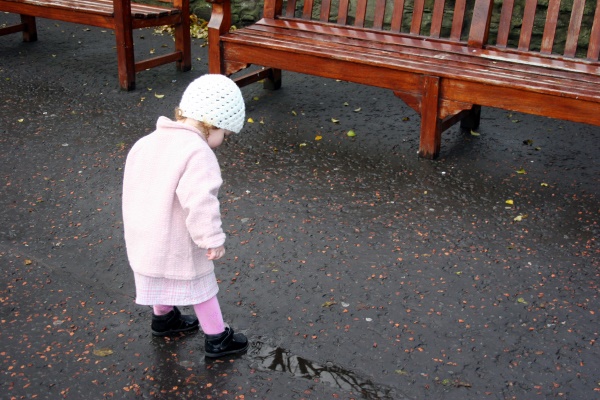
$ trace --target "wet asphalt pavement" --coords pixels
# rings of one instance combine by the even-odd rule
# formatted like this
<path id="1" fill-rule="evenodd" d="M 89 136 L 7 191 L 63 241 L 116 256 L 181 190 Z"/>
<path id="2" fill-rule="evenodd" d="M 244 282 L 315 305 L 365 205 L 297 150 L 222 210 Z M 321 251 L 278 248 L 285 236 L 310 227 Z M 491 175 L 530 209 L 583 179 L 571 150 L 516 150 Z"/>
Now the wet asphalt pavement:
<path id="1" fill-rule="evenodd" d="M 0 362 L 2 399 L 200 398 L 247 399 L 600 399 L 599 298 L 600 128 L 484 108 L 481 129 L 473 135 L 453 128 L 443 136 L 441 157 L 435 161 L 417 159 L 418 116 L 389 92 L 342 82 L 284 73 L 283 89 L 270 93 L 257 84 L 243 89 L 250 123 L 217 151 L 225 180 L 221 193 L 224 226 L 228 234 L 227 255 L 217 264 L 221 305 L 227 322 L 250 337 L 253 346 L 245 356 L 214 361 L 204 360 L 202 333 L 164 340 L 150 335 L 150 308 L 134 304 L 134 285 L 124 249 L 120 209 L 122 168 L 128 149 L 141 136 L 152 131 L 158 115 L 170 116 L 188 82 L 208 70 L 204 40 L 194 40 L 194 71 L 181 74 L 172 64 L 138 74 L 136 92 L 118 90 L 113 32 L 41 19 L 38 43 L 21 43 L 19 35 L 0 36 L 0 196 Z M 146 30 L 137 33 L 137 51 L 159 53 L 172 39 Z M 0 13 L 0 25 L 14 17 Z"/>

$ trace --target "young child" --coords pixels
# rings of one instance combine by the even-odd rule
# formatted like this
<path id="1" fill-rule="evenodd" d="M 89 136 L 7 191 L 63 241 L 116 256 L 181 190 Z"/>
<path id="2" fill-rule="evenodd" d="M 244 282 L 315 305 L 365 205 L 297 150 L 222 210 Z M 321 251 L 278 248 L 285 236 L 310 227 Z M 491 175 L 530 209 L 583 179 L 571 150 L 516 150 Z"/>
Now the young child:
<path id="1" fill-rule="evenodd" d="M 193 81 L 186 89 L 176 112 L 176 122 L 162 116 L 158 119 L 155 131 L 136 142 L 128 154 L 125 166 L 123 188 L 123 219 L 128 259 L 134 274 L 136 289 L 136 304 L 153 305 L 152 335 L 161 336 L 197 330 L 199 323 L 205 335 L 205 355 L 214 358 L 245 351 L 248 347 L 248 339 L 225 324 L 217 297 L 218 285 L 215 275 L 213 261 L 221 258 L 225 253 L 225 234 L 222 229 L 218 192 L 222 182 L 220 168 L 213 149 L 221 145 L 225 137 L 242 129 L 245 117 L 245 106 L 240 89 L 232 80 L 222 75 L 208 74 Z M 196 316 L 182 315 L 176 306 L 193 305 Z"/>

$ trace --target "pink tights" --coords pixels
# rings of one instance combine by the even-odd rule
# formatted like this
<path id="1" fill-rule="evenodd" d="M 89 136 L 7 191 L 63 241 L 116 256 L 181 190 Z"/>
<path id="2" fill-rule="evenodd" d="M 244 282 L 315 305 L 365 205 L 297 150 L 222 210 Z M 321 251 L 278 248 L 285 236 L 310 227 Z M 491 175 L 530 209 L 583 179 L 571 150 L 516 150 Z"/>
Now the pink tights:
<path id="1" fill-rule="evenodd" d="M 196 304 L 193 307 L 202 329 L 205 334 L 213 335 L 222 333 L 225 329 L 225 326 L 217 295 L 202 303 Z M 154 314 L 158 316 L 166 314 L 173 310 L 173 306 L 158 305 L 154 305 Z"/>

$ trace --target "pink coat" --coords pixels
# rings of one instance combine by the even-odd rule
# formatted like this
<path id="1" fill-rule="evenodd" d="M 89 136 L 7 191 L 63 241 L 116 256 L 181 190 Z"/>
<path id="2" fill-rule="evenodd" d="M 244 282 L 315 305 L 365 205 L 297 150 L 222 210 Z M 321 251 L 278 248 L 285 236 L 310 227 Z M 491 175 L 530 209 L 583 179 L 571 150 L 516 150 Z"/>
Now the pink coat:
<path id="1" fill-rule="evenodd" d="M 135 272 L 146 276 L 183 280 L 196 279 L 214 271 L 213 262 L 207 259 L 206 249 L 222 246 L 225 241 L 225 234 L 222 229 L 218 192 L 222 182 L 220 168 L 215 154 L 199 131 L 190 126 L 162 117 L 157 122 L 157 130 L 135 143 L 127 157 L 124 174 L 122 209 L 127 253 L 131 267 Z"/>

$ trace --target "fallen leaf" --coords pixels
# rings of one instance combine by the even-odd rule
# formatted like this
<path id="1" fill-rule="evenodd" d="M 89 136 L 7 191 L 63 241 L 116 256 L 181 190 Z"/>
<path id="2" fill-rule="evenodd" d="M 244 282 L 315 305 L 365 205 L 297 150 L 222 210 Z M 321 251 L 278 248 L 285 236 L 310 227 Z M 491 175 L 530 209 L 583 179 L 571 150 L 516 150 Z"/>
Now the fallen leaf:
<path id="1" fill-rule="evenodd" d="M 97 356 L 104 357 L 113 354 L 113 350 L 112 350 L 108 348 L 99 348 L 93 350 L 93 354 Z"/>
<path id="2" fill-rule="evenodd" d="M 315 137 L 316 142 L 317 141 L 322 140 L 322 136 L 318 135 Z"/>
<path id="3" fill-rule="evenodd" d="M 356 136 L 356 132 L 355 134 L 354 130 L 351 130 L 347 132 L 347 136 L 350 137 L 354 137 Z"/>
<path id="4" fill-rule="evenodd" d="M 544 187 L 548 187 L 549 185 L 546 183 L 542 182 L 540 185 Z"/>
<path id="5" fill-rule="evenodd" d="M 344 105 L 345 106 L 349 106 L 349 103 L 348 102 L 344 102 L 343 106 Z"/>
<path id="6" fill-rule="evenodd" d="M 509 205 L 513 205 L 514 203 L 514 201 L 510 199 L 508 200 L 506 200 L 505 203 Z"/>
<path id="7" fill-rule="evenodd" d="M 331 121 L 334 123 L 339 123 L 339 120 L 334 118 L 331 118 Z"/>
<path id="8" fill-rule="evenodd" d="M 155 97 L 159 99 L 161 99 L 165 96 L 164 95 L 155 93 Z"/>
<path id="9" fill-rule="evenodd" d="M 291 111 L 292 115 L 296 116 L 297 115 L 296 111 L 293 110 Z"/>
<path id="10" fill-rule="evenodd" d="M 254 123 L 254 120 L 252 118 L 248 118 L 247 122 L 250 123 Z"/>
<path id="11" fill-rule="evenodd" d="M 475 131 L 471 130 L 470 133 L 472 136 L 480 136 L 480 133 L 479 133 Z"/>
<path id="12" fill-rule="evenodd" d="M 323 306 L 321 307 L 330 307 L 336 304 L 338 304 L 334 301 L 327 301 L 321 305 Z"/>
<path id="13" fill-rule="evenodd" d="M 526 171 L 522 168 L 516 171 L 518 174 L 526 174 Z"/>
<path id="14" fill-rule="evenodd" d="M 361 110 L 360 106 L 359 108 L 354 109 L 354 112 L 360 112 Z"/>
<path id="15" fill-rule="evenodd" d="M 24 262 L 25 265 L 30 265 L 32 264 L 32 260 L 26 259 Z"/>

